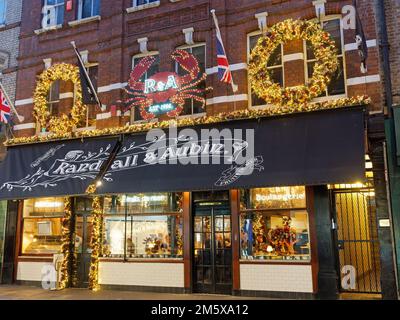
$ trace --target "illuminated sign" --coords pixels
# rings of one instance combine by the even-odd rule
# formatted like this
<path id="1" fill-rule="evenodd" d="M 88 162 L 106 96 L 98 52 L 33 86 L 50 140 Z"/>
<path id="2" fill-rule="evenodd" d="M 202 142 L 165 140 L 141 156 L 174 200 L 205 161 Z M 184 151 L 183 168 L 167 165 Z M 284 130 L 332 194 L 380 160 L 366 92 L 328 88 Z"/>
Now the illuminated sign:
<path id="1" fill-rule="evenodd" d="M 161 72 L 154 75 L 143 81 L 141 79 L 154 63 L 156 59 L 152 56 L 144 57 L 137 66 L 132 70 L 126 91 L 128 95 L 128 99 L 124 103 L 130 108 L 140 108 L 140 112 L 142 117 L 147 120 L 152 119 L 160 115 L 166 115 L 169 117 L 175 117 L 180 115 L 183 111 L 185 102 L 190 99 L 201 103 L 203 109 L 205 105 L 204 89 L 198 89 L 197 86 L 206 79 L 206 74 L 200 72 L 199 64 L 196 58 L 191 54 L 184 50 L 176 50 L 171 57 L 180 67 L 185 73 L 181 75 L 173 72 Z"/>

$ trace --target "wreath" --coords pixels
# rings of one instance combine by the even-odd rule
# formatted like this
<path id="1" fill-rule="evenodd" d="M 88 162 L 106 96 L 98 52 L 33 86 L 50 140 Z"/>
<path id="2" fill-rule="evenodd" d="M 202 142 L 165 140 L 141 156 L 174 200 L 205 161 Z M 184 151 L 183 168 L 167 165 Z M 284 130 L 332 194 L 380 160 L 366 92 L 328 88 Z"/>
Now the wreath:
<path id="1" fill-rule="evenodd" d="M 251 81 L 252 88 L 257 95 L 268 103 L 275 105 L 290 107 L 303 106 L 326 90 L 332 76 L 339 66 L 335 44 L 328 33 L 324 31 L 320 25 L 315 22 L 289 19 L 276 24 L 272 27 L 267 35 L 260 37 L 256 46 L 251 53 L 249 65 L 249 74 Z M 267 69 L 266 65 L 275 49 L 281 44 L 297 39 L 302 39 L 310 42 L 313 48 L 316 61 L 313 75 L 308 84 L 290 87 L 282 88 L 271 80 L 271 75 Z"/>
<path id="2" fill-rule="evenodd" d="M 38 123 L 43 127 L 49 127 L 50 132 L 62 134 L 68 132 L 72 132 L 73 127 L 77 126 L 85 117 L 86 113 L 86 108 L 82 101 L 82 91 L 80 81 L 79 68 L 73 65 L 64 63 L 60 63 L 52 66 L 39 75 L 34 94 L 34 106 L 33 115 Z M 50 112 L 47 107 L 48 101 L 47 97 L 52 84 L 55 80 L 72 81 L 75 87 L 75 102 L 69 115 L 64 114 L 59 117 L 50 117 Z"/>

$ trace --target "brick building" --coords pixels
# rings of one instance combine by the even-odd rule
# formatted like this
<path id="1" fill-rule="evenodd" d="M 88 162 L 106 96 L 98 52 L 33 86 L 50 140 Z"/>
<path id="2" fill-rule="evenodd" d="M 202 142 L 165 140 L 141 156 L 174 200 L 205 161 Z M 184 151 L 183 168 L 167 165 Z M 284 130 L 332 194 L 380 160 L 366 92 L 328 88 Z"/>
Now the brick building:
<path id="1" fill-rule="evenodd" d="M 294 297 L 320 297 L 335 298 L 341 292 L 360 292 L 381 294 L 386 298 L 393 298 L 394 282 L 390 243 L 376 221 L 387 214 L 381 141 L 368 131 L 370 122 L 384 111 L 384 91 L 381 85 L 381 67 L 374 7 L 366 0 L 358 1 L 358 10 L 364 25 L 369 53 L 367 74 L 361 73 L 354 30 L 345 28 L 343 7 L 352 1 L 257 1 L 161 0 L 71 1 L 52 1 L 50 11 L 43 10 L 41 1 L 26 2 L 23 7 L 16 101 L 18 112 L 25 117 L 25 123 L 14 126 L 15 142 L 47 140 L 49 128 L 33 117 L 34 95 L 37 76 L 57 63 L 77 64 L 70 42 L 75 40 L 104 107 L 90 106 L 86 118 L 75 129 L 75 137 L 89 137 L 96 132 L 119 134 L 125 128 L 150 125 L 136 109 L 122 108 L 116 101 L 126 99 L 125 88 L 133 68 L 152 56 L 154 62 L 137 81 L 156 79 L 159 72 L 171 72 L 183 77 L 186 71 L 170 55 L 178 48 L 196 56 L 201 71 L 207 73 L 207 81 L 198 88 L 213 87 L 205 95 L 205 108 L 195 99 L 185 99 L 183 111 L 175 120 L 208 124 L 207 120 L 224 113 L 229 120 L 242 110 L 263 112 L 272 107 L 252 92 L 248 71 L 250 53 L 260 37 L 276 24 L 288 18 L 314 21 L 330 34 L 335 43 L 339 66 L 330 85 L 313 103 L 323 105 L 354 97 L 367 95 L 372 99 L 368 106 L 344 109 L 287 115 L 250 122 L 249 127 L 266 131 L 256 139 L 261 149 L 269 145 L 267 172 L 273 178 L 223 189 L 200 183 L 209 175 L 205 172 L 196 177 L 196 169 L 179 176 L 181 183 L 167 184 L 169 172 L 155 170 L 163 179 L 155 177 L 146 186 L 146 175 L 135 185 L 120 178 L 120 188 L 113 189 L 107 184 L 101 193 L 104 211 L 104 249 L 99 265 L 98 283 L 105 288 L 127 286 L 137 289 L 183 292 L 225 292 L 237 294 Z M 39 200 L 45 196 L 82 195 L 74 199 L 75 227 L 78 261 L 75 266 L 80 286 L 87 286 L 90 259 L 89 236 L 93 227 L 89 198 L 80 188 L 67 191 L 58 186 L 41 193 L 31 185 L 19 193 L 21 185 L 0 179 L 9 190 L 0 196 L 4 199 L 20 199 L 9 208 L 9 215 L 18 215 L 15 254 L 7 258 L 14 263 L 10 281 L 29 283 L 41 281 L 40 269 L 52 260 L 48 255 L 57 251 L 61 240 L 57 225 L 63 203 L 59 198 Z M 296 40 L 277 46 L 266 67 L 276 83 L 288 87 L 306 84 L 312 77 L 317 58 L 306 41 Z M 238 91 L 234 93 L 229 85 L 222 84 L 218 78 L 216 38 L 211 9 L 216 10 L 224 43 Z M 73 83 L 55 81 L 47 98 L 50 114 L 55 117 L 70 113 L 74 98 Z M 48 143 L 30 146 L 43 162 L 62 148 L 70 148 L 65 157 L 79 158 L 86 150 L 73 140 L 45 150 Z M 272 241 L 273 235 L 288 227 L 296 240 L 290 247 L 281 247 Z M 226 124 L 226 128 L 246 126 L 233 121 Z M 167 243 L 167 251 L 153 249 L 164 246 L 160 237 Z M 153 222 L 138 213 L 157 216 Z M 168 115 L 157 115 L 157 121 L 168 120 Z M 156 215 L 161 208 L 174 214 Z M 24 147 L 10 146 L 17 155 Z M 51 11 L 54 15 L 43 17 L 42 13 Z M 122 129 L 107 131 L 98 130 L 116 127 Z M 70 163 L 66 163 L 57 173 L 63 172 Z M 180 206 L 171 205 L 176 196 Z M 309 123 L 309 131 L 299 130 Z M 43 212 L 56 215 L 49 219 Z M 36 134 L 39 138 L 23 140 Z M 347 164 L 345 157 L 356 161 Z M 371 126 L 383 132 L 383 127 Z M 285 171 L 285 165 L 294 169 Z"/>
<path id="2" fill-rule="evenodd" d="M 15 99 L 16 88 L 17 68 L 18 64 L 17 60 L 19 49 L 19 42 L 20 26 L 22 7 L 22 0 L 16 1 L 0 1 L 0 43 L 1 47 L 0 56 L 0 70 L 3 74 L 3 84 L 11 99 L 13 102 Z M 4 157 L 5 150 L 1 142 L 0 153 L 0 158 Z M 2 128 L 2 135 L 3 133 L 4 128 Z M 4 136 L 1 140 L 4 141 Z"/>

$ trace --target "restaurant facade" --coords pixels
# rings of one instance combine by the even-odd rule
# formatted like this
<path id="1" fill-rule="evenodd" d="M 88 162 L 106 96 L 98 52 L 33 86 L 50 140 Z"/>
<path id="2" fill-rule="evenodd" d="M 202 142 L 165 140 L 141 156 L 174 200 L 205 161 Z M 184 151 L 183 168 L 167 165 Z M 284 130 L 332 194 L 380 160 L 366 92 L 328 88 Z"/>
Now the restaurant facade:
<path id="1" fill-rule="evenodd" d="M 60 288 L 121 289 L 181 293 L 215 293 L 292 298 L 336 298 L 342 293 L 369 293 L 395 300 L 396 283 L 388 212 L 380 121 L 383 108 L 376 26 L 368 1 L 357 1 L 369 46 L 368 74 L 361 74 L 354 29 L 346 28 L 346 1 L 228 1 L 61 1 L 45 1 L 45 10 L 38 2 L 24 3 L 17 87 L 16 107 L 26 120 L 14 127 L 14 138 L 7 141 L 7 156 L 0 173 L 0 199 L 8 201 L 4 262 L 9 268 L 2 276 L 2 283 L 45 285 L 56 259 Z M 83 106 L 75 55 L 70 41 L 76 44 L 101 101 L 101 106 Z M 218 78 L 216 32 L 211 9 L 215 10 L 235 85 L 221 83 Z"/>

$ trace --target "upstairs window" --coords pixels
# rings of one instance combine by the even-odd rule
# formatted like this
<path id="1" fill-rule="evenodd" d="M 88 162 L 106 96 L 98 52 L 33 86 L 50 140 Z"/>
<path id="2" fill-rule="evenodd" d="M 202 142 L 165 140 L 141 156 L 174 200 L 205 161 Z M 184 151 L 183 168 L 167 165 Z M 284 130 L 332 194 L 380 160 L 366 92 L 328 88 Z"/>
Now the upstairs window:
<path id="1" fill-rule="evenodd" d="M 197 60 L 199 64 L 200 70 L 199 75 L 205 73 L 206 67 L 206 47 L 203 43 L 202 44 L 186 47 L 177 48 L 183 50 L 184 50 L 192 54 Z M 194 100 L 195 99 L 186 99 L 185 102 L 184 109 L 181 115 L 184 116 L 199 114 L 205 113 L 205 109 L 202 108 L 202 103 Z M 179 76 L 183 76 L 188 73 L 177 63 L 175 63 L 175 71 Z M 201 90 L 205 90 L 206 86 L 206 82 L 204 81 L 199 84 L 197 88 Z"/>
<path id="2" fill-rule="evenodd" d="M 43 10 L 43 16 L 42 27 L 50 27 L 58 25 L 62 25 L 64 20 L 64 0 L 44 0 L 44 5 L 47 10 Z"/>
<path id="3" fill-rule="evenodd" d="M 9 55 L 5 53 L 1 52 L 0 53 L 0 71 L 6 69 L 8 66 Z"/>
<path id="4" fill-rule="evenodd" d="M 271 56 L 269 61 L 264 62 L 266 63 L 266 67 L 270 74 L 273 81 L 278 84 L 282 87 L 285 85 L 284 80 L 284 74 L 283 51 L 283 45 L 279 45 L 274 51 Z M 249 85 L 251 93 L 251 107 L 265 106 L 267 104 L 265 100 L 257 96 L 251 89 L 251 85 Z M 248 45 L 249 49 L 248 56 L 250 57 L 251 52 L 257 44 L 258 40 L 261 36 L 260 32 L 249 36 L 249 41 Z"/>
<path id="5" fill-rule="evenodd" d="M 139 6 L 148 4 L 156 2 L 159 2 L 159 0 L 133 0 L 133 6 Z"/>
<path id="6" fill-rule="evenodd" d="M 100 15 L 100 0 L 79 0 L 78 13 L 78 19 L 83 19 L 95 16 Z"/>
<path id="7" fill-rule="evenodd" d="M 5 24 L 6 16 L 6 0 L 0 0 L 0 25 L 4 25 Z"/>
<path id="8" fill-rule="evenodd" d="M 144 83 L 145 81 L 154 75 L 159 72 L 160 59 L 159 56 L 158 52 L 153 52 L 155 53 L 150 53 L 146 55 L 138 55 L 133 57 L 133 61 L 132 64 L 133 68 L 137 66 L 139 64 L 141 60 L 148 56 L 152 56 L 156 59 L 154 63 L 152 65 L 143 75 L 140 79 L 140 81 Z M 140 110 L 140 106 L 137 106 L 133 108 L 131 117 L 133 122 L 134 121 L 142 121 L 144 120 L 141 114 Z"/>
<path id="9" fill-rule="evenodd" d="M 341 21 L 338 17 L 337 19 L 333 19 L 322 22 L 322 26 L 325 31 L 329 33 L 335 42 L 336 47 L 338 52 L 339 67 L 333 76 L 331 81 L 327 88 L 326 92 L 322 93 L 320 97 L 335 96 L 341 96 L 346 94 L 345 77 L 345 68 L 343 44 L 343 36 L 341 26 Z M 307 80 L 311 78 L 313 74 L 314 70 L 314 66 L 316 62 L 313 50 L 313 48 L 310 43 L 306 42 L 306 47 L 307 69 L 306 74 Z"/>

